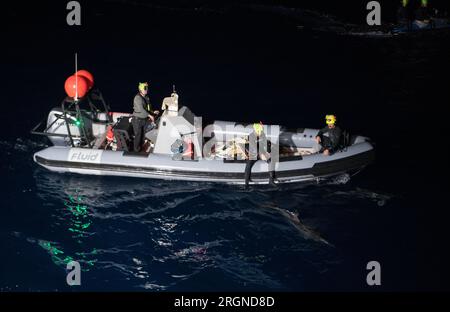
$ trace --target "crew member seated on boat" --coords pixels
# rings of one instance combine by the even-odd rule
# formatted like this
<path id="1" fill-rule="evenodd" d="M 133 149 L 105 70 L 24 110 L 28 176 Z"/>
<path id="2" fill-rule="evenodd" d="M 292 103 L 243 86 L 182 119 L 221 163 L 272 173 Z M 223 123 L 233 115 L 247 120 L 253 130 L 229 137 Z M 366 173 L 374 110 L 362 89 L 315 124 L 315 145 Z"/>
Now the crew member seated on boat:
<path id="1" fill-rule="evenodd" d="M 331 155 L 336 152 L 339 147 L 342 134 L 341 129 L 335 125 L 336 121 L 336 115 L 327 115 L 325 116 L 327 126 L 320 130 L 315 138 L 317 144 L 312 148 L 314 148 L 314 152 L 318 152 L 322 153 L 327 156 Z"/>
<path id="2" fill-rule="evenodd" d="M 147 81 L 142 83 L 139 83 L 138 88 L 139 91 L 134 98 L 133 105 L 133 114 L 132 123 L 134 134 L 134 142 L 133 147 L 135 152 L 139 152 L 142 146 L 145 135 L 145 129 L 149 130 L 148 124 L 151 123 L 150 128 L 155 126 L 155 117 L 160 113 L 157 110 L 153 111 L 150 102 L 148 95 L 148 85 Z"/>
<path id="3" fill-rule="evenodd" d="M 269 182 L 272 186 L 276 186 L 275 181 L 275 162 L 271 160 L 269 151 L 272 147 L 271 142 L 267 140 L 262 123 L 253 123 L 253 132 L 249 136 L 249 142 L 256 142 L 256 144 L 250 144 L 246 147 L 248 156 L 246 161 L 245 174 L 245 186 L 246 190 L 251 179 L 251 170 L 254 164 L 259 160 L 263 160 L 267 162 L 269 166 Z"/>

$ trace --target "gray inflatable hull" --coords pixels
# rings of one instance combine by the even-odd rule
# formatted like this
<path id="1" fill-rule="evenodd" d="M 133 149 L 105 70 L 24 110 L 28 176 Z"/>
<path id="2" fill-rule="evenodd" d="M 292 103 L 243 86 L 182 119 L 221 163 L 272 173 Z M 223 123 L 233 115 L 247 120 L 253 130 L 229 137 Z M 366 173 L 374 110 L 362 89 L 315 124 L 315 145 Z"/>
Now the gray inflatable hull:
<path id="1" fill-rule="evenodd" d="M 102 150 L 95 150 L 83 148 L 75 148 L 59 146 L 51 146 L 34 154 L 34 161 L 40 165 L 52 171 L 59 172 L 68 172 L 82 174 L 119 176 L 173 180 L 216 182 L 235 184 L 244 184 L 245 161 L 209 160 L 205 159 L 193 160 L 173 160 L 170 155 L 159 154 L 139 155 L 122 151 Z M 373 147 L 368 141 L 363 140 L 330 156 L 319 154 L 282 159 L 275 165 L 275 175 L 279 183 L 288 183 L 308 181 L 331 177 L 337 175 L 357 171 L 372 162 L 374 155 Z M 268 165 L 265 161 L 257 161 L 252 169 L 252 184 L 267 184 L 269 180 Z"/>

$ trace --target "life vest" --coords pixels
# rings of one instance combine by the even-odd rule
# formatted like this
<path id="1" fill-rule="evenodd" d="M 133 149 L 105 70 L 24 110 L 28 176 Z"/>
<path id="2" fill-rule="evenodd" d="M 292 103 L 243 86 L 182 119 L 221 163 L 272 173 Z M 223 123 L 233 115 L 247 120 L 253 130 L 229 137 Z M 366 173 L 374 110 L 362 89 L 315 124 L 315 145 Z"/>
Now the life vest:
<path id="1" fill-rule="evenodd" d="M 148 96 L 141 96 L 143 95 L 139 92 L 138 91 L 138 95 L 143 99 L 145 103 L 144 108 L 145 109 L 149 112 L 152 112 L 152 109 L 149 98 Z"/>

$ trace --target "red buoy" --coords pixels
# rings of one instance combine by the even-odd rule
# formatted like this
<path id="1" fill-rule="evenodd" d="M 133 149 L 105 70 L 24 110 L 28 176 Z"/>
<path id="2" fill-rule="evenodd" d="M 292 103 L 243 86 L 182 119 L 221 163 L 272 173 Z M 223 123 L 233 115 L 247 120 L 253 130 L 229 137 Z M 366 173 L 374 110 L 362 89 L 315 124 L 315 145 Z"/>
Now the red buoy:
<path id="1" fill-rule="evenodd" d="M 80 98 L 84 96 L 85 96 L 88 91 L 88 83 L 85 77 L 73 75 L 66 79 L 64 87 L 67 95 L 73 98 L 77 95 L 79 99 Z M 78 95 L 77 93 L 76 91 L 78 91 Z"/>
<path id="2" fill-rule="evenodd" d="M 85 70 L 79 70 L 78 72 L 77 70 L 77 75 L 80 76 L 84 77 L 87 81 L 88 82 L 88 86 L 89 90 L 93 87 L 94 83 L 94 78 L 92 74 L 89 71 Z"/>

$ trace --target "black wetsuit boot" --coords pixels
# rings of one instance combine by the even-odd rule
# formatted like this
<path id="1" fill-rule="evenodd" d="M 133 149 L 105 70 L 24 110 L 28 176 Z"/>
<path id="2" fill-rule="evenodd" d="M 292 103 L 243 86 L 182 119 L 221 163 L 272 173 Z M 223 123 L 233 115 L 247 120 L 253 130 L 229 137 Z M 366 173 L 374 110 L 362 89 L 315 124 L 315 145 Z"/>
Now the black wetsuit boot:
<path id="1" fill-rule="evenodd" d="M 278 185 L 275 182 L 276 178 L 275 177 L 275 173 L 274 171 L 270 171 L 269 174 L 269 184 L 272 186 L 276 187 Z"/>
<path id="2" fill-rule="evenodd" d="M 258 160 L 247 160 L 245 170 L 245 189 L 248 189 L 249 182 L 251 179 L 251 170 L 253 166 L 257 161 Z"/>

